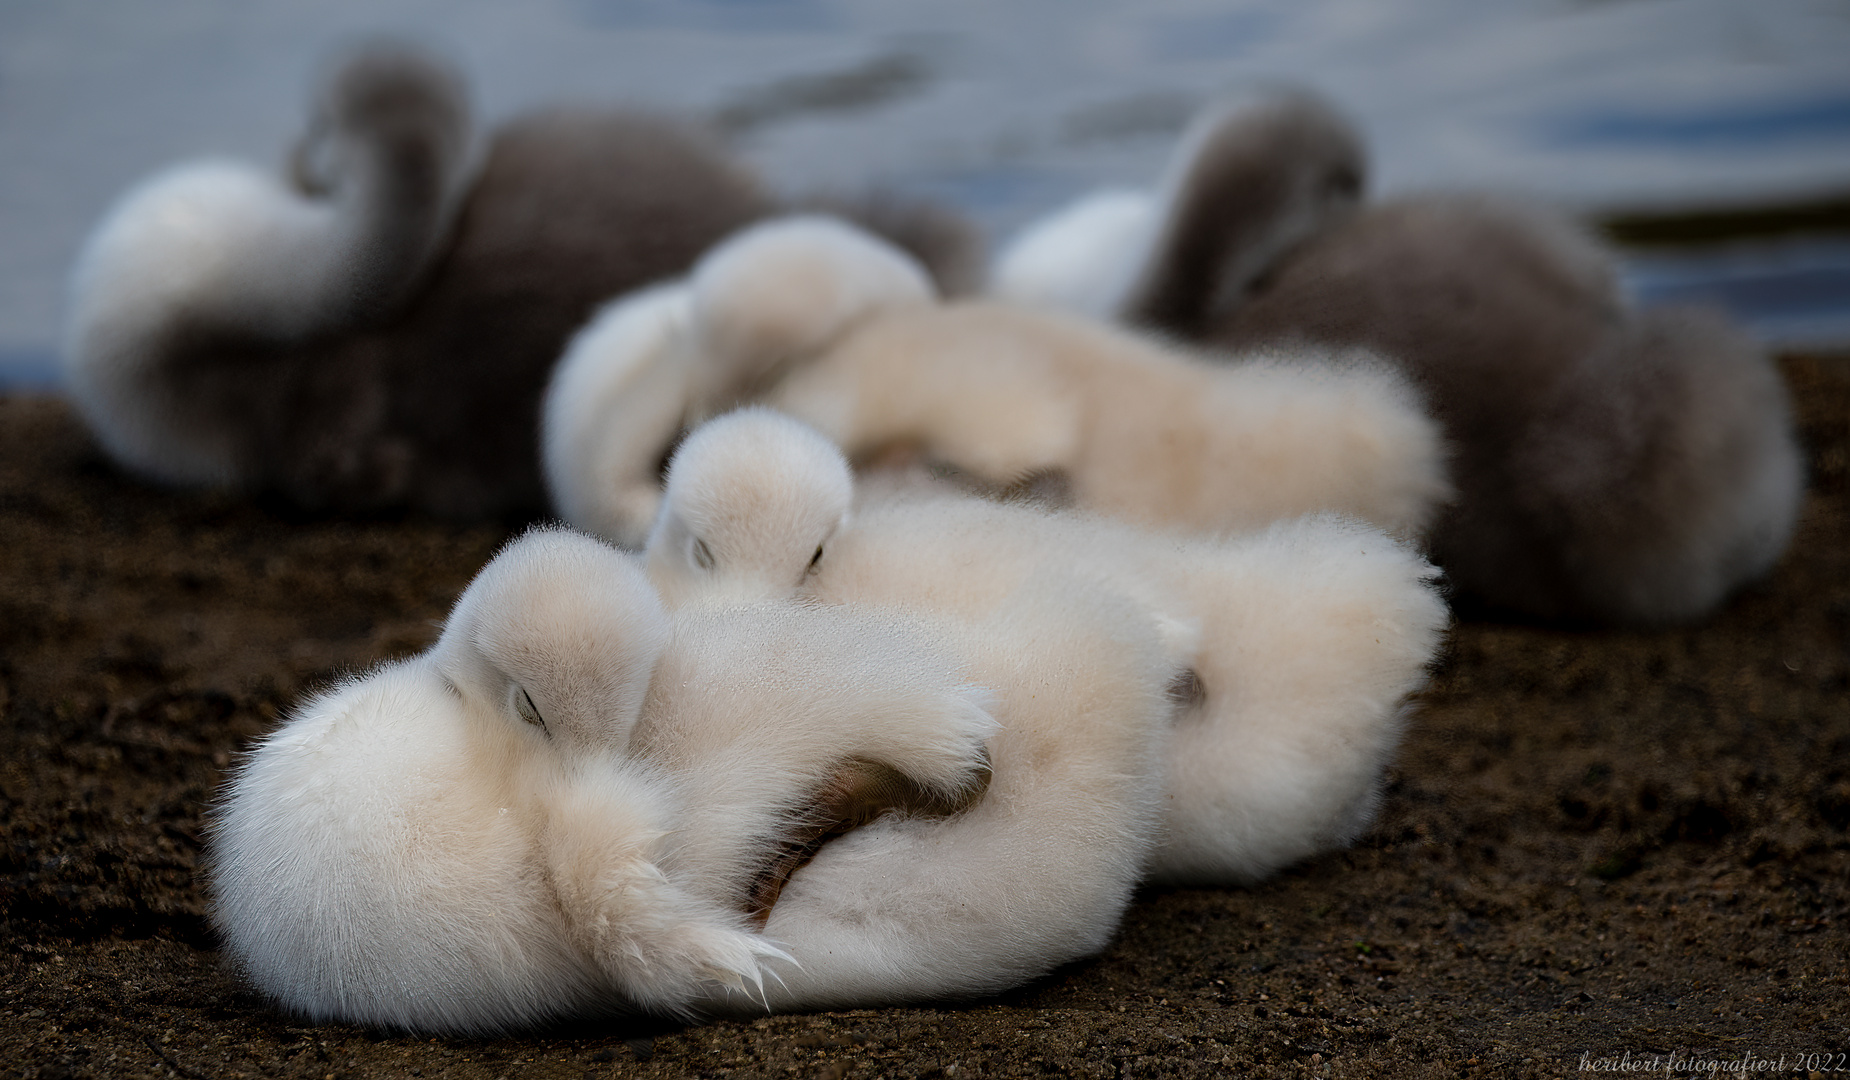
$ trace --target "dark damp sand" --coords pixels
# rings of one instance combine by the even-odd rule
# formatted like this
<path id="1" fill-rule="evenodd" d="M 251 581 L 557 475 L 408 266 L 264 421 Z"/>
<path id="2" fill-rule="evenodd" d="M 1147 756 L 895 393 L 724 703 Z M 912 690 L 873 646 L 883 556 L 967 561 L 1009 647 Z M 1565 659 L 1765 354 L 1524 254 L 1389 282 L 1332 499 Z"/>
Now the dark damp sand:
<path id="1" fill-rule="evenodd" d="M 272 1012 L 228 970 L 214 947 L 198 879 L 206 807 L 233 756 L 307 688 L 430 642 L 450 602 L 508 531 L 416 520 L 314 521 L 235 497 L 160 492 L 125 478 L 105 463 L 63 403 L 26 396 L 0 400 L 0 805 L 6 835 L 0 875 L 0 1077 L 1116 1076 L 1549 1076 L 1678 1053 L 1700 1064 L 1850 1050 L 1850 359 L 1790 358 L 1785 363 L 1803 419 L 1814 484 L 1794 548 L 1772 577 L 1699 628 L 1658 632 L 1598 632 L 1463 622 L 1401 752 L 1380 822 L 1354 850 L 1320 859 L 1253 890 L 1156 891 L 1140 898 L 1108 952 L 999 999 L 939 1008 L 863 1010 L 700 1025 L 582 1026 L 499 1040 L 430 1040 L 303 1024 Z"/>

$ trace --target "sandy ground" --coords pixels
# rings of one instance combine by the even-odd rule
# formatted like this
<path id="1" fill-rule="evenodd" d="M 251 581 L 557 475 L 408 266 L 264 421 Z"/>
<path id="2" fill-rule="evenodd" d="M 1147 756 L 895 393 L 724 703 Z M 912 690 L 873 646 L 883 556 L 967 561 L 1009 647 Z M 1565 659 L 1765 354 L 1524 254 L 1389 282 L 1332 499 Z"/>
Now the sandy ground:
<path id="1" fill-rule="evenodd" d="M 314 521 L 238 497 L 160 492 L 109 467 L 63 403 L 39 397 L 0 398 L 0 934 L 0 1077 L 177 1076 L 387 1077 L 976 1076 L 1554 1076 L 1657 1059 L 1687 1072 L 1766 1058 L 1799 1074 L 1850 1069 L 1850 624 L 1850 359 L 1787 359 L 1812 459 L 1813 488 L 1795 546 L 1774 575 L 1699 628 L 1620 633 L 1462 621 L 1398 761 L 1382 820 L 1354 850 L 1321 859 L 1254 890 L 1152 892 L 1140 898 L 1108 952 L 999 999 L 934 1008 L 865 1010 L 711 1024 L 574 1027 L 490 1041 L 420 1039 L 293 1021 L 243 986 L 215 948 L 199 880 L 206 809 L 233 756 L 308 687 L 431 642 L 448 605 L 509 529 L 418 520 Z"/>

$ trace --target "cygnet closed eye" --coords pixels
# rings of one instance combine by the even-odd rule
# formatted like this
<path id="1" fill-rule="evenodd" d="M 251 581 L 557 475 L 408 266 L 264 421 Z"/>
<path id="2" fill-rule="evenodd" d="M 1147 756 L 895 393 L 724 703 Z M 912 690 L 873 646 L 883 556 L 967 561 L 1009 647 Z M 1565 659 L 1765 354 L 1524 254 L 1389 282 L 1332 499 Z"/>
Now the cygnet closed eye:
<path id="1" fill-rule="evenodd" d="M 649 576 L 671 606 L 699 596 L 736 600 L 787 596 L 820 569 L 827 545 L 845 523 L 853 496 L 853 478 L 843 454 L 823 436 L 796 420 L 767 409 L 749 408 L 717 418 L 692 433 L 670 463 L 663 505 L 648 546 Z"/>
<path id="2" fill-rule="evenodd" d="M 550 733 L 541 714 L 526 690 L 517 683 L 512 683 L 510 687 L 510 701 L 515 712 L 525 722 L 538 728 L 543 732 Z"/>
<path id="3" fill-rule="evenodd" d="M 670 630 L 636 559 L 575 533 L 538 529 L 507 545 L 465 591 L 437 644 L 427 654 L 395 662 L 310 700 L 240 768 L 219 812 L 213 879 L 215 918 L 231 952 L 263 991 L 306 1016 L 429 1031 L 484 1032 L 623 1002 L 680 1014 L 711 988 L 757 989 L 762 961 L 788 956 L 749 930 L 743 916 L 671 879 L 661 866 L 680 811 L 673 778 L 628 754 L 628 738 Z"/>
<path id="4" fill-rule="evenodd" d="M 504 707 L 507 715 L 580 749 L 620 746 L 626 742 L 654 663 L 667 637 L 666 617 L 653 590 L 633 559 L 593 539 L 561 530 L 535 530 L 506 547 L 461 597 L 433 654 L 444 673 L 461 695 Z"/>

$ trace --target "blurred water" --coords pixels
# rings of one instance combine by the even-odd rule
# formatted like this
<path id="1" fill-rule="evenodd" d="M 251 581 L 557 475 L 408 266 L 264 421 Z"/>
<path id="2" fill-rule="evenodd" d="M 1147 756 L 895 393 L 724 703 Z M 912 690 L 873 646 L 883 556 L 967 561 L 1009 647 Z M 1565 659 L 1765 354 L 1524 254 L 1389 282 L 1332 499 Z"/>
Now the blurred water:
<path id="1" fill-rule="evenodd" d="M 1646 304 L 1686 303 L 1719 306 L 1733 311 L 1762 338 L 1790 345 L 1839 349 L 1850 344 L 1850 241 L 1840 238 L 1736 246 L 1697 254 L 1637 256 L 1627 261 L 1623 278 L 1634 298 Z"/>
<path id="2" fill-rule="evenodd" d="M 0 0 L 0 381 L 41 380 L 52 370 L 64 277 L 84 233 L 126 185 L 169 162 L 212 153 L 276 162 L 300 125 L 305 91 L 326 51 L 363 33 L 407 33 L 448 51 L 466 65 L 488 118 L 558 99 L 622 101 L 707 117 L 731 131 L 748 159 L 784 188 L 891 186 L 956 202 L 998 237 L 1093 186 L 1151 183 L 1180 126 L 1205 101 L 1273 82 L 1310 84 L 1358 117 L 1373 143 L 1377 193 L 1436 187 L 1512 188 L 1588 211 L 1775 202 L 1850 191 L 1850 14 L 1842 0 L 1446 0 L 1391 5 L 1374 0 L 956 0 L 548 0 L 515 6 L 476 0 L 162 0 L 90 0 L 67 4 Z M 1808 246 L 1732 250 L 1720 256 L 1639 259 L 1627 276 L 1641 296 L 1716 296 L 1773 339 L 1850 342 L 1850 239 L 1811 238 Z"/>

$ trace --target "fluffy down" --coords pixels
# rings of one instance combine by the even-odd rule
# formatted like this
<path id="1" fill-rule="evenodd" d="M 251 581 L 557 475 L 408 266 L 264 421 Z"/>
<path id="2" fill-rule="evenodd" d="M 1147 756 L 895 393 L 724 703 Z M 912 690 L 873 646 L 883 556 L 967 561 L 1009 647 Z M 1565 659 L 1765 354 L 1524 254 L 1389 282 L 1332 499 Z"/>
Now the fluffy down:
<path id="1" fill-rule="evenodd" d="M 1155 242 L 1157 201 L 1151 193 L 1116 189 L 1093 193 L 1032 224 L 999 253 L 988 283 L 987 294 L 1011 302 L 1071 311 L 1099 319 L 1114 319 L 1142 262 L 1126 253 L 1145 252 Z"/>
<path id="2" fill-rule="evenodd" d="M 885 309 L 927 305 L 937 296 L 929 278 L 915 260 L 832 217 L 801 216 L 769 220 L 738 233 L 700 259 L 686 281 L 660 285 L 611 301 L 576 335 L 560 361 L 546 393 L 542 429 L 544 465 L 554 507 L 567 521 L 628 547 L 641 548 L 648 536 L 661 496 L 661 469 L 680 432 L 742 401 L 753 398 L 850 326 Z"/>
<path id="3" fill-rule="evenodd" d="M 1618 623 L 1664 623 L 1699 618 L 1769 569 L 1787 544 L 1801 500 L 1803 475 L 1784 387 L 1764 351 L 1712 313 L 1634 310 L 1619 293 L 1609 253 L 1582 229 L 1542 208 L 1485 196 L 1432 194 L 1357 206 L 1362 142 L 1343 117 L 1308 95 L 1290 94 L 1266 103 L 1209 111 L 1176 152 L 1169 179 L 1147 213 L 1163 223 L 1154 242 L 1065 226 L 1072 213 L 1056 215 L 1003 256 L 1003 268 L 1022 265 L 1017 253 L 1064 242 L 1075 250 L 1069 278 L 1129 283 L 1112 305 L 1124 321 L 1218 349 L 1363 349 L 1388 360 L 1415 384 L 1450 443 L 1457 498 L 1437 516 L 1427 542 L 1457 589 L 1481 603 L 1535 616 Z M 1036 287 L 1004 278 L 1010 296 Z"/>
<path id="4" fill-rule="evenodd" d="M 913 617 L 779 602 L 665 615 L 635 559 L 575 533 L 535 532 L 509 545 L 468 588 L 432 650 L 348 682 L 305 704 L 240 767 L 217 813 L 211 880 L 215 919 L 232 955 L 259 988 L 290 1010 L 313 1018 L 431 1031 L 484 1032 L 532 1024 L 554 1016 L 638 1009 L 682 1015 L 713 1008 L 765 1007 L 764 964 L 789 955 L 762 932 L 766 875 L 790 847 L 831 831 L 843 804 L 873 821 L 890 812 L 919 823 L 956 813 L 980 798 L 989 779 L 990 698 L 961 659 L 966 646 Z M 1107 896 L 1087 941 L 1110 933 L 1149 837 L 1133 829 L 1114 857 L 1132 868 L 1115 879 L 1061 882 L 1066 893 Z M 940 995 L 992 976 L 957 967 L 957 979 L 937 967 L 881 984 L 880 1000 Z M 1012 948 L 999 971 L 1035 973 L 1070 956 L 1070 934 L 1054 949 Z"/>
<path id="5" fill-rule="evenodd" d="M 468 171 L 468 105 L 461 80 L 446 67 L 397 46 L 375 46 L 357 53 L 338 69 L 322 92 L 312 128 L 315 191 L 311 193 L 238 162 L 210 161 L 178 166 L 144 181 L 122 197 L 88 239 L 74 272 L 64 356 L 72 396 L 108 450 L 126 465 L 159 480 L 191 484 L 224 484 L 247 480 L 252 470 L 248 411 L 281 408 L 284 391 L 238 351 L 242 344 L 289 347 L 390 314 L 425 272 L 455 212 Z"/>
<path id="6" fill-rule="evenodd" d="M 573 331 L 611 298 L 681 274 L 718 240 L 784 207 L 713 140 L 683 124 L 622 110 L 556 108 L 515 118 L 485 137 L 477 154 L 461 81 L 447 66 L 404 46 L 363 49 L 332 70 L 287 180 L 235 162 L 185 165 L 135 187 L 108 213 L 88 242 L 74 274 L 63 354 L 73 395 L 105 448 L 128 468 L 163 482 L 270 491 L 308 508 L 345 512 L 410 506 L 456 518 L 535 515 L 547 510 L 537 425 L 547 379 Z M 839 211 L 909 245 L 941 281 L 960 281 L 977 245 L 968 227 L 948 213 L 876 197 L 837 203 Z"/>
<path id="7" fill-rule="evenodd" d="M 667 489 L 647 547 L 650 576 L 669 604 L 678 605 L 696 594 L 750 597 L 791 595 L 820 567 L 826 547 L 847 522 L 854 495 L 853 477 L 839 450 L 793 419 L 761 407 L 743 409 L 696 429 L 677 451 L 669 466 Z"/>
<path id="8" fill-rule="evenodd" d="M 876 603 L 962 619 L 983 619 L 1054 566 L 1069 574 L 1072 588 L 1125 597 L 1155 623 L 1164 644 L 1157 667 L 1143 674 L 1176 692 L 1172 752 L 1166 760 L 1165 838 L 1150 869 L 1161 880 L 1217 883 L 1254 881 L 1292 862 L 1352 840 L 1373 817 L 1379 776 L 1398 741 L 1405 697 L 1421 685 L 1448 618 L 1430 567 L 1416 553 L 1369 526 L 1324 516 L 1280 522 L 1261 532 L 1217 540 L 1150 532 L 1109 520 L 933 494 L 870 500 L 847 523 L 775 537 L 775 524 L 803 516 L 712 512 L 751 475 L 816 469 L 833 449 L 816 431 L 755 411 L 718 418 L 696 431 L 671 466 L 663 519 L 683 522 L 672 543 L 650 544 L 648 570 L 677 604 L 713 597 L 801 595 L 836 603 Z M 834 512 L 850 474 L 838 457 L 833 479 L 779 489 L 780 503 Z M 726 556 L 701 561 L 687 555 L 697 544 Z M 683 513 L 683 498 L 703 508 L 699 515 Z"/>
<path id="9" fill-rule="evenodd" d="M 789 962 L 771 962 L 759 1001 L 713 988 L 708 1005 L 726 1011 L 837 1008 L 936 1000 L 998 992 L 1104 947 L 1122 917 L 1156 837 L 1169 704 L 1162 678 L 1164 642 L 1146 613 L 1117 596 L 1078 589 L 1052 571 L 976 619 L 929 620 L 973 681 L 986 688 L 988 788 L 954 813 L 889 812 L 829 840 L 789 878 L 766 916 L 763 933 L 789 955 Z M 802 650 L 777 651 L 791 679 L 765 675 L 772 665 L 745 666 L 728 651 L 667 658 L 654 684 L 673 698 L 646 710 L 637 745 L 687 780 L 689 810 L 677 835 L 673 873 L 692 867 L 695 881 L 738 882 L 763 861 L 763 845 L 740 827 L 740 814 L 772 797 L 747 783 L 803 747 L 782 728 L 810 702 L 841 718 L 864 744 L 886 725 L 915 720 L 924 728 L 888 760 L 919 763 L 924 730 L 958 733 L 942 717 L 906 707 L 920 648 L 864 622 L 811 664 Z M 877 670 L 884 664 L 897 672 L 860 696 L 838 689 L 837 669 Z M 739 619 L 737 608 L 696 602 L 678 617 L 696 623 Z M 810 752 L 819 761 L 851 744 L 839 731 Z M 953 741 L 943 756 L 949 765 L 967 761 L 967 744 Z M 837 617 L 855 606 L 804 608 L 809 618 Z"/>
<path id="10" fill-rule="evenodd" d="M 305 703 L 241 765 L 216 814 L 211 880 L 215 920 L 233 958 L 257 986 L 284 1007 L 318 1021 L 354 1022 L 422 1031 L 484 1032 L 627 1005 L 684 1013 L 703 982 L 757 982 L 759 961 L 776 950 L 748 932 L 743 916 L 675 886 L 658 867 L 679 806 L 671 779 L 621 753 L 671 626 L 652 591 L 629 559 L 592 541 L 562 533 L 528 535 L 497 556 L 463 595 L 440 641 L 429 652 L 350 681 Z"/>
<path id="11" fill-rule="evenodd" d="M 818 303 L 801 332 L 724 335 L 734 343 L 724 359 L 703 350 L 704 312 L 746 312 L 763 303 L 779 318 L 732 317 L 737 327 L 800 323 L 777 292 L 745 287 L 752 281 L 778 281 L 777 265 L 787 262 L 817 296 L 865 295 L 874 276 L 834 253 L 841 237 L 805 221 L 781 234 L 776 247 L 745 238 L 714 250 L 708 264 L 750 263 L 753 274 L 708 275 L 682 315 L 670 316 L 665 292 L 622 301 L 586 330 L 563 364 L 548 411 L 549 467 L 558 507 L 573 522 L 629 545 L 647 529 L 639 518 L 660 483 L 652 476 L 667 448 L 629 433 L 665 434 L 704 418 L 724 396 L 689 392 L 678 410 L 666 394 L 611 395 L 607 412 L 579 406 L 584 385 L 618 386 L 656 376 L 668 386 L 678 369 L 696 386 L 717 367 L 778 371 L 756 399 L 818 427 L 859 466 L 875 468 L 910 460 L 988 492 L 1053 491 L 1082 507 L 1146 524 L 1215 533 L 1322 509 L 1349 513 L 1403 535 L 1417 535 L 1449 493 L 1444 447 L 1416 392 L 1386 362 L 1362 353 L 1339 354 L 1286 346 L 1246 355 L 1239 364 L 1212 363 L 1137 335 L 1051 312 L 980 302 Z M 788 341 L 822 342 L 793 361 Z M 868 254 L 877 244 L 865 237 L 855 251 Z M 623 330 L 648 323 L 648 334 Z"/>
<path id="12" fill-rule="evenodd" d="M 1292 348 L 1248 352 L 1238 364 L 1214 364 L 1135 335 L 1059 314 L 977 301 L 890 313 L 854 328 L 832 348 L 796 370 L 763 398 L 765 403 L 814 425 L 856 461 L 873 461 L 901 446 L 1004 490 L 1047 475 L 1057 476 L 1075 506 L 1146 525 L 1210 532 L 1259 526 L 1276 519 L 1325 509 L 1351 514 L 1403 535 L 1417 534 L 1448 494 L 1444 448 L 1417 395 L 1399 375 L 1373 357 L 1325 354 Z"/>

